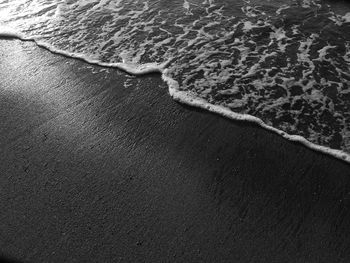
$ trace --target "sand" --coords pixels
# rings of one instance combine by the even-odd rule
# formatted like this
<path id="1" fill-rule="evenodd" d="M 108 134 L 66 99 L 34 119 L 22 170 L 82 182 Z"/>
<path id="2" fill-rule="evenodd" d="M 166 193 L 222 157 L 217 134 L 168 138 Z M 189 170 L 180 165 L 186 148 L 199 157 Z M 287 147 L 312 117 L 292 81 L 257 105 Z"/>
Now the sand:
<path id="1" fill-rule="evenodd" d="M 170 98 L 166 86 L 157 74 L 137 78 L 116 70 L 92 66 L 81 61 L 53 54 L 30 43 L 17 40 L 3 39 L 0 44 L 0 253 L 4 260 L 23 262 L 350 262 L 350 165 L 326 155 L 315 152 L 297 143 L 293 143 L 249 123 L 232 121 L 211 113 L 179 104 Z"/>

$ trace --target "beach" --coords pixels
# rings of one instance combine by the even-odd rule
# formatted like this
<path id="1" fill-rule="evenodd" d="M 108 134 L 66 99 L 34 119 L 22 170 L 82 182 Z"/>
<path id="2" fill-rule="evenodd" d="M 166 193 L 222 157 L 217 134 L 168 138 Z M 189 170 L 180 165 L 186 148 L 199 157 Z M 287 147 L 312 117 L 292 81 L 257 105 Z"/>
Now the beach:
<path id="1" fill-rule="evenodd" d="M 309 149 L 250 123 L 229 120 L 216 114 L 177 103 L 169 96 L 167 87 L 158 74 L 135 77 L 115 69 L 93 66 L 79 60 L 57 55 L 38 47 L 34 43 L 4 38 L 0 43 L 0 253 L 4 259 L 22 262 L 350 262 L 350 167 L 348 163 Z"/>

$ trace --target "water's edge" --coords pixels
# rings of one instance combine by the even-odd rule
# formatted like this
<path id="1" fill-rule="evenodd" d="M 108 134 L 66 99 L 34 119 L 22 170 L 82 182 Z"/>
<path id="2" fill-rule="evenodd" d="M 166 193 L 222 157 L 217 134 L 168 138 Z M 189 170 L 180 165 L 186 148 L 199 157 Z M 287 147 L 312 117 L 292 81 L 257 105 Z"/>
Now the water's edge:
<path id="1" fill-rule="evenodd" d="M 303 137 L 298 135 L 291 135 L 283 131 L 268 125 L 261 120 L 261 119 L 251 115 L 236 113 L 225 107 L 212 104 L 200 98 L 189 92 L 179 90 L 179 86 L 178 82 L 168 76 L 166 66 L 169 64 L 170 60 L 160 64 L 156 63 L 139 64 L 121 63 L 107 63 L 92 59 L 83 55 L 58 49 L 51 45 L 42 41 L 38 41 L 35 37 L 27 37 L 19 33 L 7 30 L 0 30 L 0 37 L 5 38 L 18 39 L 24 41 L 29 41 L 34 42 L 38 46 L 48 50 L 53 53 L 85 61 L 87 63 L 104 67 L 117 68 L 130 74 L 135 75 L 143 75 L 151 73 L 160 73 L 163 80 L 168 84 L 168 91 L 170 95 L 174 100 L 187 105 L 200 108 L 223 116 L 233 120 L 252 122 L 267 130 L 275 133 L 290 141 L 297 142 L 311 149 L 334 157 L 350 164 L 350 154 L 346 153 L 342 151 L 315 144 L 309 141 Z"/>

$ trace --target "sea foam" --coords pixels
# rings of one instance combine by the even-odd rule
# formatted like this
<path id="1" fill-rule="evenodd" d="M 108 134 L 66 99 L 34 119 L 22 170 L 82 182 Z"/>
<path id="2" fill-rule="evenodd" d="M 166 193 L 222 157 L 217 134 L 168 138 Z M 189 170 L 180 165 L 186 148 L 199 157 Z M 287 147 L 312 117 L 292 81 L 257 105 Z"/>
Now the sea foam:
<path id="1" fill-rule="evenodd" d="M 335 104 L 334 91 L 346 98 L 349 87 L 349 78 L 350 45 L 347 40 L 340 45 L 332 39 L 323 39 L 330 34 L 311 31 L 315 23 L 326 22 L 331 33 L 335 25 L 337 30 L 346 30 L 349 14 L 339 15 L 323 8 L 314 1 L 304 1 L 302 6 L 285 5 L 273 11 L 264 11 L 262 7 L 250 5 L 249 0 L 242 8 L 242 12 L 232 13 L 228 6 L 218 5 L 216 1 L 205 1 L 200 4 L 185 0 L 176 5 L 175 0 L 173 9 L 157 9 L 152 1 L 106 1 L 86 2 L 41 6 L 41 2 L 34 1 L 26 12 L 26 16 L 19 16 L 18 20 L 10 19 L 6 22 L 21 32 L 7 28 L 0 28 L 0 34 L 5 37 L 16 38 L 27 41 L 34 41 L 39 46 L 58 54 L 83 60 L 91 64 L 117 68 L 134 75 L 138 75 L 159 72 L 169 87 L 169 93 L 175 100 L 219 114 L 232 119 L 252 122 L 289 140 L 298 142 L 310 148 L 350 162 L 350 140 L 348 134 L 350 130 L 350 121 L 347 116 L 346 101 L 341 100 Z M 341 146 L 344 150 L 332 148 L 330 143 L 336 134 L 341 134 L 343 139 Z M 314 17 L 309 15 L 311 11 L 318 11 Z M 17 12 L 12 5 L 12 11 L 15 17 Z M 298 18 L 298 13 L 302 13 L 302 19 Z M 35 13 L 35 21 L 30 19 Z M 323 27 L 322 31 L 328 31 L 327 27 Z"/>

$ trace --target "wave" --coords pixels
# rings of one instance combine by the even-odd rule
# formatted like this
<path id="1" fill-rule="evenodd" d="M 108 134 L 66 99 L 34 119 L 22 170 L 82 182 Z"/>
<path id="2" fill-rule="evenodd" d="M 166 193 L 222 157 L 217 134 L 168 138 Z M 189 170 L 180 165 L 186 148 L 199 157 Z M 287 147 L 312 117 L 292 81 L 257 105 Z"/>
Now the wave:
<path id="1" fill-rule="evenodd" d="M 347 162 L 350 163 L 350 155 L 339 150 L 332 149 L 312 143 L 301 136 L 296 135 L 292 135 L 268 125 L 258 118 L 252 115 L 235 113 L 229 108 L 212 104 L 198 97 L 191 92 L 181 91 L 179 88 L 179 82 L 168 76 L 166 67 L 170 60 L 167 61 L 161 64 L 155 63 L 140 64 L 120 63 L 107 63 L 92 59 L 86 56 L 58 49 L 51 45 L 42 41 L 38 41 L 34 38 L 28 37 L 18 32 L 12 30 L 0 28 L 0 37 L 9 38 L 15 38 L 24 41 L 30 41 L 35 42 L 37 46 L 47 49 L 53 53 L 65 56 L 82 60 L 90 64 L 99 66 L 119 69 L 133 75 L 143 75 L 151 73 L 161 73 L 163 80 L 167 83 L 170 96 L 176 101 L 191 106 L 200 108 L 223 116 L 230 119 L 238 121 L 245 121 L 254 123 L 267 130 L 275 133 L 290 141 L 297 142 L 313 150 L 327 154 Z"/>
<path id="2" fill-rule="evenodd" d="M 177 101 L 208 110 L 233 119 L 253 122 L 292 141 L 297 141 L 315 150 L 323 152 L 349 162 L 350 146 L 350 13 L 350 6 L 343 4 L 344 10 L 335 11 L 318 0 L 276 0 L 261 1 L 259 7 L 248 0 L 233 2 L 228 0 L 175 0 L 165 4 L 156 0 L 98 0 L 61 2 L 54 0 L 49 3 L 40 1 L 16 0 L 12 2 L 0 0 L 0 22 L 7 26 L 0 29 L 2 36 L 35 42 L 39 46 L 56 53 L 106 67 L 114 67 L 135 75 L 159 72 L 169 87 L 169 93 Z"/>

